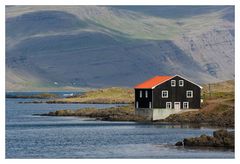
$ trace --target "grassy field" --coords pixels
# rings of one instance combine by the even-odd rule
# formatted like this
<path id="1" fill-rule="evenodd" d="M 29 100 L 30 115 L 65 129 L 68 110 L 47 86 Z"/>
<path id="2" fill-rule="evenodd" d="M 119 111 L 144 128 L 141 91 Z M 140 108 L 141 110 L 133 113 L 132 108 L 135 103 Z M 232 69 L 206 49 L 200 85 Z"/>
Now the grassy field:
<path id="1" fill-rule="evenodd" d="M 98 89 L 91 91 L 85 92 L 83 95 L 79 95 L 66 98 L 57 99 L 49 101 L 46 102 L 48 103 L 105 103 L 112 104 L 110 103 L 125 104 L 129 104 L 134 103 L 134 90 L 131 88 L 125 88 L 114 87 L 110 88 Z M 208 100 L 221 99 L 225 99 L 229 100 L 234 99 L 234 80 L 229 80 L 231 81 L 227 81 L 219 83 L 210 84 L 210 90 L 211 92 L 209 94 L 209 85 L 203 85 L 202 93 L 202 97 L 204 101 Z"/>
<path id="2" fill-rule="evenodd" d="M 213 92 L 234 92 L 235 87 L 234 84 L 235 84 L 234 80 L 230 80 L 222 82 L 221 82 L 210 84 L 210 90 Z M 203 93 L 209 93 L 209 84 L 204 84 L 203 87 Z"/>
<path id="3" fill-rule="evenodd" d="M 121 88 L 113 87 L 111 88 L 100 89 L 96 90 L 87 92 L 82 95 L 74 96 L 66 98 L 51 100 L 52 101 L 47 101 L 47 103 L 89 103 L 91 104 L 96 103 L 107 104 L 130 104 L 134 102 L 134 93 L 133 89 L 127 88 Z"/>
<path id="4" fill-rule="evenodd" d="M 228 98 L 232 98 L 234 97 L 234 93 L 235 85 L 234 80 L 228 80 L 230 81 L 226 81 L 212 84 L 207 84 L 203 85 L 202 94 L 203 99 L 215 99 L 222 98 L 226 99 Z"/>

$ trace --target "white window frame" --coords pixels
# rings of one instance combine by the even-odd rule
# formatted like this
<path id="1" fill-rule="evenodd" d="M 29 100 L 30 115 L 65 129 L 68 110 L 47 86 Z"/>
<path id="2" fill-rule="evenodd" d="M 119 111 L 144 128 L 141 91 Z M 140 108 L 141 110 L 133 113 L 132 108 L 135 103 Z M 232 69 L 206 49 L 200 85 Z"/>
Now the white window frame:
<path id="1" fill-rule="evenodd" d="M 188 90 L 187 92 L 186 90 L 186 98 L 193 98 L 193 91 L 192 90 Z M 188 93 L 191 93 L 191 96 L 188 96 Z"/>
<path id="2" fill-rule="evenodd" d="M 168 98 L 168 91 L 166 90 L 162 90 L 162 94 L 162 98 Z M 164 93 L 165 92 L 166 92 L 166 96 L 163 95 Z"/>
<path id="3" fill-rule="evenodd" d="M 182 87 L 184 86 L 184 80 L 179 80 L 179 86 Z M 182 83 L 181 84 L 181 82 L 182 82 Z"/>
<path id="4" fill-rule="evenodd" d="M 166 109 L 172 109 L 172 102 L 166 102 Z M 170 108 L 168 108 L 168 106 L 170 103 Z"/>
<path id="5" fill-rule="evenodd" d="M 136 108 L 139 108 L 139 104 L 137 100 L 136 103 Z"/>
<path id="6" fill-rule="evenodd" d="M 148 98 L 148 91 L 146 89 L 145 93 L 145 97 Z"/>
<path id="7" fill-rule="evenodd" d="M 152 102 L 150 100 L 149 105 L 150 110 L 152 107 Z"/>
<path id="8" fill-rule="evenodd" d="M 183 102 L 183 109 L 189 109 L 189 102 Z M 185 104 L 187 104 L 186 106 L 185 108 Z"/>
<path id="9" fill-rule="evenodd" d="M 140 90 L 139 97 L 142 98 L 142 90 Z"/>
<path id="10" fill-rule="evenodd" d="M 176 80 L 171 80 L 171 86 L 174 87 L 176 86 Z"/>

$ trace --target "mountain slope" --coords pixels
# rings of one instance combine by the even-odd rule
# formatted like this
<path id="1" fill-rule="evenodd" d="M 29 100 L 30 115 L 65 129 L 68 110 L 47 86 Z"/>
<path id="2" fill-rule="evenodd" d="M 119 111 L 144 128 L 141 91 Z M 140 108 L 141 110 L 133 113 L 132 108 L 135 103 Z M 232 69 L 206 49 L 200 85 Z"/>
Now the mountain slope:
<path id="1" fill-rule="evenodd" d="M 164 15 L 164 12 L 157 12 L 165 9 L 162 7 L 156 8 L 149 14 L 151 7 L 139 8 L 108 6 L 12 6 L 6 8 L 6 89 L 9 90 L 27 89 L 28 84 L 37 88 L 45 86 L 60 87 L 70 86 L 79 87 L 133 86 L 137 83 L 158 74 L 179 74 L 199 83 L 212 82 L 231 79 L 234 79 L 234 23 L 232 20 L 233 8 L 228 6 L 203 8 L 195 8 L 196 13 L 192 14 L 186 15 L 187 8 L 182 8 L 175 12 L 183 14 L 182 18 Z M 173 12 L 177 8 L 172 8 Z"/>

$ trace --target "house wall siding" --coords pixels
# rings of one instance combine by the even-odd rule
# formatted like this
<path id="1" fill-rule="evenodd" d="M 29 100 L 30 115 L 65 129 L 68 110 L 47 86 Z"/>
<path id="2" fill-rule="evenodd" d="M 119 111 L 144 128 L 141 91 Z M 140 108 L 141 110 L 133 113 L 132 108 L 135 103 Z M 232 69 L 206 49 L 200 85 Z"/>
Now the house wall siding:
<path id="1" fill-rule="evenodd" d="M 183 102 L 189 102 L 189 108 L 194 109 L 200 108 L 200 102 L 201 88 L 198 86 L 178 76 L 175 76 L 173 79 L 169 80 L 162 84 L 158 86 L 153 89 L 153 105 L 152 103 L 153 108 L 166 108 L 166 102 L 172 102 L 172 109 L 174 106 L 174 102 L 180 102 L 181 104 L 181 108 L 183 108 Z M 192 90 L 193 92 L 193 98 L 187 98 L 186 95 L 186 91 L 189 91 L 187 90 Z M 162 90 L 168 90 L 168 98 L 162 98 Z M 174 87 L 171 86 L 171 80 L 176 80 L 176 86 Z M 184 86 L 180 87 L 179 84 L 179 80 L 183 80 L 184 82 Z"/>
<path id="2" fill-rule="evenodd" d="M 152 105 L 152 90 L 150 89 L 135 89 L 135 108 L 136 106 L 136 102 L 138 102 L 138 108 L 149 108 L 149 103 L 150 101 Z M 140 98 L 140 91 L 142 91 L 142 98 Z M 148 95 L 146 99 L 146 95 L 145 91 L 148 91 Z"/>

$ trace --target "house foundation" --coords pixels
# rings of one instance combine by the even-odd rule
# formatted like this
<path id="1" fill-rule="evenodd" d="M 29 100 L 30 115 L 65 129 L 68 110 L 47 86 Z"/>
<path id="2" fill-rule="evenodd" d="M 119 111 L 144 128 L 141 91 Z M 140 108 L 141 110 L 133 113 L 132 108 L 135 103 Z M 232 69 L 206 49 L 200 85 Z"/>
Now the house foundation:
<path id="1" fill-rule="evenodd" d="M 167 118 L 169 115 L 183 112 L 192 111 L 196 111 L 196 109 L 163 109 L 151 108 L 153 109 L 145 108 L 136 108 L 135 110 L 135 114 L 141 116 L 146 117 L 147 120 L 152 121 L 163 119 Z"/>

